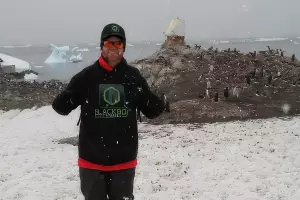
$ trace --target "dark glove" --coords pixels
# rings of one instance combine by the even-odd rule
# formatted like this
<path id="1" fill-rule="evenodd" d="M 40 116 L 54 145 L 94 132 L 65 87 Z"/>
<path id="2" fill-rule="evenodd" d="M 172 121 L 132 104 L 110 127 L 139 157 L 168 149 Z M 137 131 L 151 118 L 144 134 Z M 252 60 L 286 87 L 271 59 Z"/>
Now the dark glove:
<path id="1" fill-rule="evenodd" d="M 77 107 L 73 99 L 72 98 L 72 93 L 68 91 L 64 91 L 58 95 L 54 100 L 52 104 L 53 109 L 60 114 L 64 115 L 68 115 L 75 107 Z"/>

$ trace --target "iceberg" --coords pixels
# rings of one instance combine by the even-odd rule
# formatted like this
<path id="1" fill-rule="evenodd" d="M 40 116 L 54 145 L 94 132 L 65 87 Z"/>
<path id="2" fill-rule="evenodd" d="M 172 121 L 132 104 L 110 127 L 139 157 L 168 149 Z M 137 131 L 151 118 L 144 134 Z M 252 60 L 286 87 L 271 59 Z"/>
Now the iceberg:
<path id="1" fill-rule="evenodd" d="M 70 49 L 69 46 L 64 46 L 58 47 L 52 44 L 51 43 L 52 48 L 52 52 L 50 56 L 45 60 L 45 63 L 65 63 L 67 61 L 66 57 L 67 53 Z"/>
<path id="2" fill-rule="evenodd" d="M 38 79 L 38 75 L 34 74 L 35 73 L 31 73 L 29 74 L 25 74 L 24 79 L 24 80 L 29 81 L 37 80 Z"/>
<path id="3" fill-rule="evenodd" d="M 81 62 L 83 60 L 82 55 L 81 53 L 77 55 L 73 55 L 69 58 L 69 62 L 78 63 L 76 62 Z"/>
<path id="4" fill-rule="evenodd" d="M 1 68 L 14 68 L 15 73 L 16 72 L 20 72 L 25 70 L 29 70 L 31 69 L 31 65 L 27 62 L 23 60 L 16 58 L 15 57 L 0 53 L 0 64 Z"/>
<path id="5" fill-rule="evenodd" d="M 277 41 L 281 41 L 288 40 L 288 38 L 258 38 L 254 41 L 260 42 L 264 42 Z"/>
<path id="6" fill-rule="evenodd" d="M 126 47 L 127 46 L 133 47 L 135 45 L 128 43 L 126 43 Z"/>
<path id="7" fill-rule="evenodd" d="M 74 51 L 79 52 L 89 52 L 89 49 L 87 48 L 83 48 L 76 47 L 72 48 L 71 52 L 76 52 Z"/>
<path id="8" fill-rule="evenodd" d="M 51 45 L 53 50 L 50 56 L 46 59 L 45 63 L 50 64 L 71 62 L 75 63 L 77 62 L 81 62 L 83 59 L 82 54 L 77 52 L 84 51 L 88 51 L 88 49 L 81 49 L 78 47 L 73 47 L 71 50 L 69 46 L 64 46 L 58 47 L 52 44 Z"/>
<path id="9" fill-rule="evenodd" d="M 28 45 L 23 45 L 9 46 L 0 46 L 2 48 L 25 48 L 32 47 L 32 45 L 30 44 L 26 44 Z"/>
<path id="10" fill-rule="evenodd" d="M 72 48 L 71 52 L 77 51 L 79 48 L 80 47 L 76 47 Z"/>
<path id="11" fill-rule="evenodd" d="M 227 41 L 219 41 L 219 43 L 224 44 L 229 44 L 231 42 Z"/>
<path id="12" fill-rule="evenodd" d="M 75 47 L 70 51 L 72 52 L 76 51 L 77 52 L 89 52 L 89 49 L 87 48 L 83 48 Z"/>

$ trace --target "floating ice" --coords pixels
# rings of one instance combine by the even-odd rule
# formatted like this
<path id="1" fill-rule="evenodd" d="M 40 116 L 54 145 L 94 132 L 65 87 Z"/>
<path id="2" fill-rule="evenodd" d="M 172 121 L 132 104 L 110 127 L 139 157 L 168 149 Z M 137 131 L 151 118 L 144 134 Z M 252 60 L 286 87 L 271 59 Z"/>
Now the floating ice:
<path id="1" fill-rule="evenodd" d="M 4 54 L 1 54 L 0 52 L 0 57 L 3 62 L 1 62 L 1 66 L 3 67 L 7 67 L 14 66 L 16 72 L 20 72 L 26 70 L 30 70 L 31 68 L 30 64 L 29 63 L 25 61 L 8 55 Z"/>
<path id="2" fill-rule="evenodd" d="M 30 44 L 26 44 L 28 45 L 17 45 L 11 46 L 13 45 L 8 46 L 10 45 L 4 46 L 0 46 L 2 48 L 27 48 L 33 46 Z"/>
<path id="3" fill-rule="evenodd" d="M 126 47 L 127 46 L 133 47 L 135 45 L 128 43 L 126 43 Z"/>
<path id="4" fill-rule="evenodd" d="M 69 46 L 66 46 L 58 47 L 52 44 L 51 43 L 52 48 L 52 52 L 50 56 L 46 59 L 45 63 L 65 63 L 67 61 L 66 58 L 67 51 L 69 51 Z"/>
<path id="5" fill-rule="evenodd" d="M 76 47 L 72 48 L 71 52 L 77 51 L 79 48 L 80 47 Z"/>
<path id="6" fill-rule="evenodd" d="M 258 38 L 254 41 L 262 42 L 271 41 L 281 41 L 288 40 L 288 38 Z"/>
<path id="7" fill-rule="evenodd" d="M 31 73 L 29 74 L 25 74 L 24 79 L 25 80 L 37 80 L 38 79 L 38 75 L 34 74 L 35 73 Z"/>
<path id="8" fill-rule="evenodd" d="M 72 63 L 81 62 L 83 59 L 82 54 L 77 52 L 81 51 L 90 51 L 86 48 L 87 49 L 81 49 L 78 47 L 73 47 L 70 51 L 70 47 L 68 46 L 57 47 L 57 46 L 51 44 L 53 52 L 51 54 L 47 59 L 45 62 L 46 63 L 57 63 L 74 62 Z"/>
<path id="9" fill-rule="evenodd" d="M 227 44 L 231 42 L 227 41 L 220 41 L 219 43 L 223 44 Z"/>
<path id="10" fill-rule="evenodd" d="M 87 52 L 90 50 L 87 48 L 83 48 L 75 47 L 70 51 L 73 52 Z"/>
<path id="11" fill-rule="evenodd" d="M 69 62 L 75 62 L 73 63 L 80 62 L 83 60 L 82 55 L 81 53 L 77 55 L 72 55 L 69 60 Z"/>
<path id="12" fill-rule="evenodd" d="M 89 49 L 87 48 L 80 48 L 82 49 L 77 49 L 77 52 L 89 52 Z"/>

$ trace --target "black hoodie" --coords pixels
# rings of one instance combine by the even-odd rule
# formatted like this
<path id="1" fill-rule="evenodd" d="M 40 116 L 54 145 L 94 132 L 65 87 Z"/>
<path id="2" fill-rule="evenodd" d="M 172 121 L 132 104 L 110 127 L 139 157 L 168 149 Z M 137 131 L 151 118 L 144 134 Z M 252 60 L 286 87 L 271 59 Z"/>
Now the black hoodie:
<path id="1" fill-rule="evenodd" d="M 58 113 L 62 115 L 67 115 L 81 104 L 81 119 L 79 137 L 79 157 L 90 162 L 101 165 L 113 165 L 128 162 L 136 159 L 138 150 L 138 132 L 136 114 L 138 108 L 146 117 L 151 119 L 160 115 L 165 109 L 164 101 L 150 91 L 149 87 L 145 79 L 141 75 L 138 69 L 128 65 L 124 58 L 110 73 L 101 67 L 98 61 L 92 65 L 84 69 L 73 77 L 65 90 L 55 98 L 52 105 L 53 109 Z"/>

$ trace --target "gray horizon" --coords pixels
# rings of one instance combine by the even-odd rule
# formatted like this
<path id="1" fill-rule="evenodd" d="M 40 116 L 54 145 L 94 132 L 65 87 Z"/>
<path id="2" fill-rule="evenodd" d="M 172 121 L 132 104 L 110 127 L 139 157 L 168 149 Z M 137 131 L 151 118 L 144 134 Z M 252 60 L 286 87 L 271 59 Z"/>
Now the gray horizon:
<path id="1" fill-rule="evenodd" d="M 300 37 L 300 26 L 295 25 L 297 19 L 300 19 L 300 12 L 297 11 L 300 6 L 300 1 L 294 0 L 289 0 L 283 3 L 283 0 L 225 0 L 213 0 L 209 1 L 203 0 L 154 0 L 150 1 L 142 0 L 118 0 L 114 1 L 92 0 L 81 1 L 77 0 L 53 0 L 49 1 L 39 0 L 1 0 L 0 23 L 1 28 L 0 35 L 0 44 L 39 44 L 60 43 L 64 44 L 92 42 L 99 43 L 102 28 L 107 24 L 113 22 L 117 23 L 124 27 L 128 41 L 136 42 L 139 41 L 164 41 L 163 33 L 167 28 L 170 22 L 173 18 L 178 17 L 185 20 L 186 28 L 186 36 L 187 40 L 239 38 L 260 37 Z"/>

